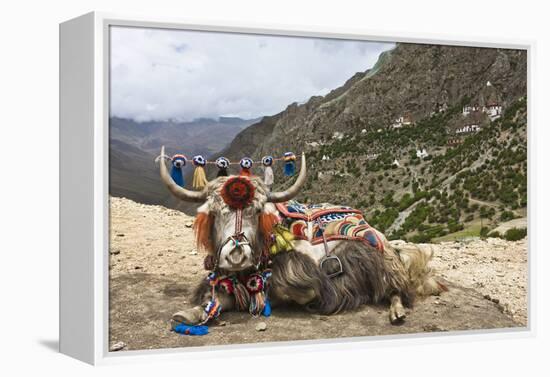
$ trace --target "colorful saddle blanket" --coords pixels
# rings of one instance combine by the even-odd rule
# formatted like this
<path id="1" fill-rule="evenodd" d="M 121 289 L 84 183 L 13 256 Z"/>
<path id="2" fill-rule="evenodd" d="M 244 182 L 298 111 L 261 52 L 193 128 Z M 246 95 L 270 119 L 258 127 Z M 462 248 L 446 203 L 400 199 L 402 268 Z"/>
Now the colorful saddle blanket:
<path id="1" fill-rule="evenodd" d="M 276 204 L 276 207 L 279 212 L 285 226 L 287 226 L 296 238 L 309 241 L 314 245 L 323 243 L 323 233 L 327 241 L 340 240 L 354 240 L 361 241 L 381 251 L 384 251 L 384 245 L 376 230 L 369 225 L 364 218 L 361 211 L 345 206 L 338 206 L 327 203 L 308 205 L 291 200 L 291 201 Z"/>

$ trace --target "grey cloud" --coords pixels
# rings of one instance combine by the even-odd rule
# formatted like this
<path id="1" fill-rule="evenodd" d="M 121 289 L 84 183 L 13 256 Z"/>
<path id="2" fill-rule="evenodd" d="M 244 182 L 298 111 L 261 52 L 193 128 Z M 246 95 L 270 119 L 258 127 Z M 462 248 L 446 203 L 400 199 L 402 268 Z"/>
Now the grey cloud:
<path id="1" fill-rule="evenodd" d="M 252 118 L 277 113 L 293 102 L 303 102 L 313 95 L 323 95 L 342 84 L 355 73 L 370 68 L 376 61 L 380 53 L 393 47 L 393 44 L 386 43 L 275 36 L 264 36 L 241 34 L 115 27 L 111 31 L 111 115 L 133 118 L 139 121 L 172 119 L 189 120 L 202 117 L 237 116 L 244 118 Z"/>

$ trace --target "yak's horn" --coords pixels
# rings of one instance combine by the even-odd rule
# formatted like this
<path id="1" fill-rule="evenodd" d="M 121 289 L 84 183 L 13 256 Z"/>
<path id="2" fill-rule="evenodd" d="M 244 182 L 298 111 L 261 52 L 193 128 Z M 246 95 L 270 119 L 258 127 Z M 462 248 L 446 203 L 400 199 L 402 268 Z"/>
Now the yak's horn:
<path id="1" fill-rule="evenodd" d="M 162 180 L 166 186 L 171 192 L 175 196 L 180 199 L 184 201 L 199 202 L 205 202 L 207 195 L 206 191 L 191 191 L 183 188 L 176 184 L 168 172 L 168 170 L 165 164 L 164 158 L 160 158 L 160 175 Z M 165 150 L 163 145 L 161 151 L 161 156 L 165 156 Z"/>
<path id="2" fill-rule="evenodd" d="M 305 152 L 302 155 L 300 171 L 298 176 L 296 180 L 292 186 L 286 190 L 281 192 L 272 192 L 268 193 L 268 201 L 274 203 L 287 201 L 295 197 L 299 192 L 301 188 L 304 184 L 306 180 L 307 170 L 306 165 L 306 161 Z"/>

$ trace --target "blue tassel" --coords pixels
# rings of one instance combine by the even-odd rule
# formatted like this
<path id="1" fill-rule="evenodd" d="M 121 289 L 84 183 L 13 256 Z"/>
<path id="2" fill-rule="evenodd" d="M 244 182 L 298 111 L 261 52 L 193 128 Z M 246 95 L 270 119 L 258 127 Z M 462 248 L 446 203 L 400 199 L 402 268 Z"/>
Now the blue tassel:
<path id="1" fill-rule="evenodd" d="M 284 166 L 284 172 L 285 176 L 293 176 L 295 173 L 295 161 L 291 160 L 292 161 L 287 161 Z"/>
<path id="2" fill-rule="evenodd" d="M 191 335 L 202 336 L 208 334 L 208 326 L 203 325 L 197 326 L 192 326 L 181 323 L 174 328 L 174 331 L 180 334 L 187 335 Z"/>
<path id="3" fill-rule="evenodd" d="M 172 161 L 171 176 L 175 183 L 182 187 L 183 187 L 185 183 L 184 180 L 183 169 L 186 164 L 186 159 L 185 155 L 179 154 L 175 154 L 177 155 L 172 156 L 171 161 Z"/>
<path id="4" fill-rule="evenodd" d="M 266 317 L 269 317 L 271 314 L 271 307 L 269 299 L 266 299 L 264 308 L 262 312 L 262 315 Z"/>
<path id="5" fill-rule="evenodd" d="M 179 185 L 180 187 L 184 187 L 185 181 L 184 183 L 184 178 L 182 169 L 174 166 L 172 166 L 171 172 L 171 176 L 175 183 Z"/>

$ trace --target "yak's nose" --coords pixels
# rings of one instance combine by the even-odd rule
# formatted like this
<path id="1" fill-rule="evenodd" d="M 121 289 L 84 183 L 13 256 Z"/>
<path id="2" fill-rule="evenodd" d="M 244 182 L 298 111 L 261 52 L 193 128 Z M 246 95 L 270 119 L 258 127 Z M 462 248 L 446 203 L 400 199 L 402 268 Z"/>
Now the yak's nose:
<path id="1" fill-rule="evenodd" d="M 243 249 L 241 247 L 237 247 L 235 248 L 229 252 L 226 258 L 230 264 L 234 265 L 239 265 L 243 263 L 245 256 Z"/>

